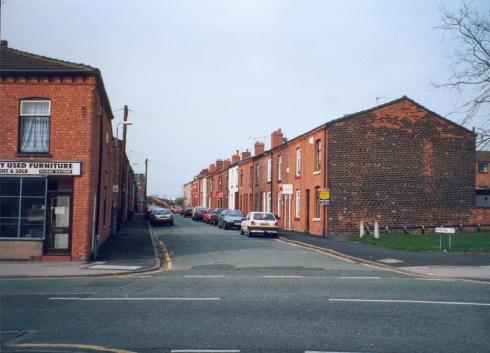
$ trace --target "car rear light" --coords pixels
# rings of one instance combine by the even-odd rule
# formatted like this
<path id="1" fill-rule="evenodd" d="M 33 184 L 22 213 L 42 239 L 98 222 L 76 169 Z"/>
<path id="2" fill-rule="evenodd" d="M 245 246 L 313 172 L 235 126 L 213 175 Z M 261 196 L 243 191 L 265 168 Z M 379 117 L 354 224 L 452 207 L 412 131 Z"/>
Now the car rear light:
<path id="1" fill-rule="evenodd" d="M 278 221 L 275 221 L 274 224 L 274 226 L 278 226 Z"/>
<path id="2" fill-rule="evenodd" d="M 251 223 L 251 225 L 255 225 L 256 224 L 255 221 L 252 220 Z"/>

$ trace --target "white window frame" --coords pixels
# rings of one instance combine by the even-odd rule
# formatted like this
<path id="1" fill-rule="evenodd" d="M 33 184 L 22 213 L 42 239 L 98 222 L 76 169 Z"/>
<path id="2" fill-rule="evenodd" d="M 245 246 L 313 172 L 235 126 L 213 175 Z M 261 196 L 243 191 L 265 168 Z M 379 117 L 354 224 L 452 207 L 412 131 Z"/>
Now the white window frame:
<path id="1" fill-rule="evenodd" d="M 301 148 L 297 148 L 296 151 L 296 176 L 300 176 L 301 174 Z"/>
<path id="2" fill-rule="evenodd" d="M 18 152 L 23 153 L 31 154 L 29 153 L 38 154 L 49 154 L 51 147 L 51 136 L 48 136 L 48 150 L 41 152 L 34 152 L 22 151 L 21 143 L 23 126 L 22 117 L 30 117 L 34 116 L 43 117 L 49 117 L 49 130 L 48 134 L 51 135 L 51 100 L 47 99 L 25 99 L 21 100 L 20 99 L 19 114 L 20 119 L 19 126 Z M 25 103 L 48 103 L 48 114 L 40 114 L 32 115 L 34 114 L 23 113 L 23 107 Z"/>
<path id="3" fill-rule="evenodd" d="M 299 219 L 301 215 L 301 199 L 300 190 L 296 190 L 295 201 L 295 218 L 297 218 Z"/>
<path id="4" fill-rule="evenodd" d="M 49 111 L 49 113 L 47 114 L 36 114 L 36 116 L 51 116 L 51 101 L 47 99 L 39 99 L 35 100 L 25 99 L 20 101 L 20 116 L 32 116 L 32 114 L 23 114 L 22 112 L 22 108 L 25 102 L 26 103 L 48 103 Z"/>
<path id="5" fill-rule="evenodd" d="M 271 192 L 267 192 L 267 208 L 266 206 L 267 212 L 271 213 L 272 211 L 272 194 Z"/>
<path id="6" fill-rule="evenodd" d="M 277 180 L 280 181 L 281 181 L 282 173 L 282 155 L 279 155 L 277 161 Z"/>
<path id="7" fill-rule="evenodd" d="M 272 160 L 270 157 L 267 162 L 267 182 L 271 182 L 272 180 Z"/>

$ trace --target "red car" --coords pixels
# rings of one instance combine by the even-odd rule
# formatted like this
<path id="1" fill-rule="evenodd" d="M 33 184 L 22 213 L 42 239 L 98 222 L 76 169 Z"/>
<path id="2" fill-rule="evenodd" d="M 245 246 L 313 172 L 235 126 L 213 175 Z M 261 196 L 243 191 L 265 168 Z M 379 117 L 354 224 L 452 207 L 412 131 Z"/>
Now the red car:
<path id="1" fill-rule="evenodd" d="M 209 223 L 208 224 L 210 223 L 210 219 L 212 214 L 214 210 L 215 209 L 206 209 L 208 210 L 204 211 L 203 215 L 203 219 L 201 220 L 205 223 Z"/>

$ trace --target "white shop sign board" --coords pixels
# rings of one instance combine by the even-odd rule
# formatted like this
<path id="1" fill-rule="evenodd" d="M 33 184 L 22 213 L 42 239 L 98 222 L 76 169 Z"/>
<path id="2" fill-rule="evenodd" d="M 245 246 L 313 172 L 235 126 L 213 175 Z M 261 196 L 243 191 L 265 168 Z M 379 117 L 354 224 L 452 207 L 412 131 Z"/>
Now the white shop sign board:
<path id="1" fill-rule="evenodd" d="M 440 233 L 453 234 L 455 233 L 455 228 L 447 227 L 436 227 L 435 230 L 436 233 Z"/>
<path id="2" fill-rule="evenodd" d="M 18 176 L 41 175 L 47 176 L 48 175 L 75 176 L 81 176 L 81 162 L 61 161 L 12 161 L 0 160 L 0 176 Z"/>

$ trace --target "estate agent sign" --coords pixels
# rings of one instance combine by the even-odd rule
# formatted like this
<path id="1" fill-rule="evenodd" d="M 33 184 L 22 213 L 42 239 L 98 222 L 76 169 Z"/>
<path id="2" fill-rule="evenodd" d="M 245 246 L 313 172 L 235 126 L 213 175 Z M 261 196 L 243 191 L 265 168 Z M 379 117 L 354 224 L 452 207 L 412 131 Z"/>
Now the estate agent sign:
<path id="1" fill-rule="evenodd" d="M 10 161 L 0 160 L 0 176 L 4 176 L 8 175 L 13 176 L 26 175 L 45 175 L 43 176 L 51 175 L 74 176 L 81 176 L 81 162 L 59 161 Z"/>

